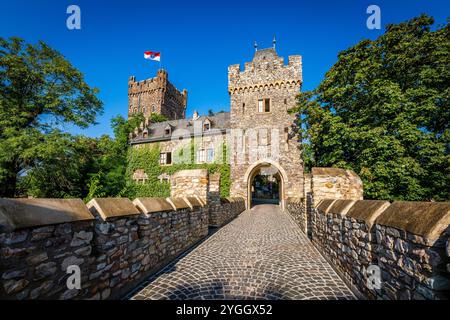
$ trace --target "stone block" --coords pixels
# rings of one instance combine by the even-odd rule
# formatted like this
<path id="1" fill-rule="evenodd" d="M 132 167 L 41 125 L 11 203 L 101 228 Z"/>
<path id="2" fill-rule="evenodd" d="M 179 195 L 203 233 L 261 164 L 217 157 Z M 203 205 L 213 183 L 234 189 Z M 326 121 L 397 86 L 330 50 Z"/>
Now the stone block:
<path id="1" fill-rule="evenodd" d="M 10 232 L 18 229 L 59 224 L 77 221 L 93 220 L 94 218 L 81 199 L 0 199 L 0 232 L 5 231 Z"/>
<path id="2" fill-rule="evenodd" d="M 92 214 L 101 217 L 102 221 L 106 221 L 112 218 L 139 215 L 140 211 L 136 207 L 128 198 L 93 198 L 87 205 Z"/>

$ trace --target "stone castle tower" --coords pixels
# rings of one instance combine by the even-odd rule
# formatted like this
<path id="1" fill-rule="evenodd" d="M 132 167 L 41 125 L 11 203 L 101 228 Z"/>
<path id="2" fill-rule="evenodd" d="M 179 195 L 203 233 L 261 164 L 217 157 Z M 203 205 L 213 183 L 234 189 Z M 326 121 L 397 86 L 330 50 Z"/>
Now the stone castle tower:
<path id="1" fill-rule="evenodd" d="M 231 196 L 243 196 L 247 201 L 247 206 L 251 201 L 251 186 L 253 178 L 260 173 L 262 169 L 276 171 L 281 184 L 280 201 L 283 207 L 286 198 L 303 196 L 303 166 L 299 139 L 293 129 L 295 115 L 289 114 L 288 110 L 296 106 L 296 96 L 300 93 L 302 82 L 302 61 L 301 56 L 289 56 L 288 64 L 284 65 L 284 59 L 277 54 L 275 47 L 256 51 L 252 62 L 245 63 L 245 68 L 242 72 L 239 65 L 231 65 L 228 69 L 228 86 L 231 102 L 230 124 L 233 134 L 230 142 L 231 186 Z"/>
<path id="2" fill-rule="evenodd" d="M 169 120 L 184 119 L 187 105 L 187 90 L 179 91 L 169 82 L 167 70 L 158 70 L 157 77 L 138 82 L 134 76 L 129 78 L 128 87 L 128 94 L 129 100 L 128 115 L 129 117 L 135 114 L 142 112 L 147 119 L 152 113 L 166 116 Z"/>

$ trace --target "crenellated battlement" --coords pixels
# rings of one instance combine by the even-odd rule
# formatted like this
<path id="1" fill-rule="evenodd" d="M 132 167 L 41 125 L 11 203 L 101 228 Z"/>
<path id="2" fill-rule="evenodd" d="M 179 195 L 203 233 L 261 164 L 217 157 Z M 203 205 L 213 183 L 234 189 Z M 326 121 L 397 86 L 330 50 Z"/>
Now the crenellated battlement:
<path id="1" fill-rule="evenodd" d="M 228 67 L 229 90 L 230 94 L 236 93 L 240 90 L 253 90 L 273 86 L 293 85 L 297 86 L 301 86 L 302 82 L 302 57 L 298 55 L 289 56 L 287 66 L 284 62 L 284 58 L 278 56 L 273 48 L 256 51 L 253 60 L 245 63 L 244 70 L 241 70 L 239 63 Z"/>

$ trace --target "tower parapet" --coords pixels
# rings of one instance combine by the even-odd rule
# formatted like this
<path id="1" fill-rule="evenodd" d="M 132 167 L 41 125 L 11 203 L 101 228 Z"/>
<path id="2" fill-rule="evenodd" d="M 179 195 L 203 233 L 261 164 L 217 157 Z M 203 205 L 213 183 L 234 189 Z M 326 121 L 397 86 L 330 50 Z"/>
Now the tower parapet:
<path id="1" fill-rule="evenodd" d="M 253 60 L 245 63 L 244 70 L 241 70 L 239 64 L 232 65 L 228 67 L 229 93 L 232 94 L 238 90 L 258 88 L 259 85 L 268 85 L 272 84 L 285 85 L 285 84 L 298 86 L 299 91 L 303 80 L 302 75 L 302 57 L 299 55 L 295 55 L 289 56 L 287 65 L 285 65 L 283 57 L 279 57 L 274 48 L 270 48 L 256 51 Z"/>

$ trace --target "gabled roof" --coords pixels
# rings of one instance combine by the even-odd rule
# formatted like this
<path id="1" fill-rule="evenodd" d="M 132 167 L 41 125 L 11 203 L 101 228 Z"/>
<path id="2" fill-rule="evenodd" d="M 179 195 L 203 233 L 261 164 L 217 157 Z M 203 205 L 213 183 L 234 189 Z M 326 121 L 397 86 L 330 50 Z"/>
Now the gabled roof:
<path id="1" fill-rule="evenodd" d="M 166 129 L 169 125 L 171 127 L 172 133 L 179 129 L 185 130 L 189 132 L 192 137 L 194 133 L 194 122 L 198 122 L 201 124 L 207 119 L 211 122 L 211 130 L 217 129 L 223 131 L 230 128 L 230 112 L 224 112 L 222 113 L 218 113 L 213 116 L 201 116 L 195 121 L 191 118 L 187 119 L 172 120 L 163 122 L 150 124 L 147 128 L 148 130 L 148 137 L 144 138 L 142 132 L 141 132 L 135 137 L 131 140 L 131 144 L 138 144 L 143 143 L 170 140 L 171 136 L 166 135 L 165 132 Z"/>

